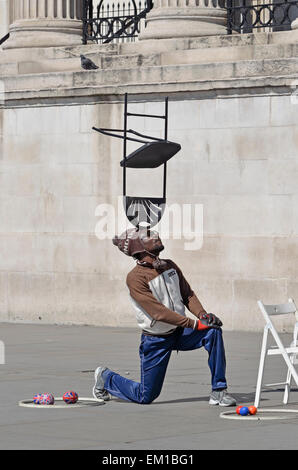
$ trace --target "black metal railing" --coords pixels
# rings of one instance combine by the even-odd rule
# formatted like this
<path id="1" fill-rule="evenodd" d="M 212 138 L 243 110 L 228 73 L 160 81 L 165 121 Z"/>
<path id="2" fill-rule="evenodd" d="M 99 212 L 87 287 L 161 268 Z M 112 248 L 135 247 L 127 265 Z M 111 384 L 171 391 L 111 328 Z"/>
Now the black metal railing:
<path id="1" fill-rule="evenodd" d="M 140 32 L 140 28 L 144 26 L 146 15 L 153 7 L 153 0 L 100 0 L 98 4 L 93 0 L 84 0 L 83 5 L 83 43 L 94 42 L 99 44 L 103 43 L 118 42 L 130 42 L 135 41 Z M 227 12 L 227 33 L 250 33 L 256 30 L 284 31 L 291 29 L 291 24 L 298 16 L 298 0 L 267 0 L 263 0 L 261 4 L 257 4 L 257 0 L 204 0 L 215 6 L 226 8 Z"/>
<path id="2" fill-rule="evenodd" d="M 245 33 L 249 33 L 261 28 L 270 28 L 271 31 L 283 31 L 291 29 L 291 24 L 298 16 L 298 0 L 277 0 L 263 1 L 262 4 L 256 4 L 256 0 L 227 0 L 227 30 L 228 34 L 232 34 L 232 32 Z"/>
<path id="3" fill-rule="evenodd" d="M 114 2 L 109 1 L 106 5 L 103 0 L 101 0 L 96 6 L 92 0 L 85 0 L 84 4 L 83 19 L 83 43 L 87 44 L 88 40 L 96 43 L 125 42 L 130 42 L 135 41 L 140 32 L 141 21 L 145 19 L 147 14 L 153 7 L 153 0 L 130 0 Z"/>
<path id="4" fill-rule="evenodd" d="M 5 41 L 9 39 L 10 35 L 8 32 L 7 34 L 0 39 L 0 45 L 2 45 Z"/>

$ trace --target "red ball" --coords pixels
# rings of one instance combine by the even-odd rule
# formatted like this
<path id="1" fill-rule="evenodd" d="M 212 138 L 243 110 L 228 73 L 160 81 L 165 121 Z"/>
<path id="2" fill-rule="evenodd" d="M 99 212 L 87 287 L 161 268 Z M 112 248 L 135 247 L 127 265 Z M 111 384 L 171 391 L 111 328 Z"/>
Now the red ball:
<path id="1" fill-rule="evenodd" d="M 254 406 L 250 406 L 248 407 L 249 411 L 250 416 L 251 415 L 255 415 L 257 412 L 257 408 Z"/>
<path id="2" fill-rule="evenodd" d="M 78 400 L 78 394 L 76 392 L 72 391 L 68 391 L 64 393 L 63 398 L 64 402 L 68 404 L 76 403 Z"/>
<path id="3" fill-rule="evenodd" d="M 243 406 L 239 406 L 236 408 L 236 412 L 239 416 L 240 414 L 240 410 L 242 407 Z"/>

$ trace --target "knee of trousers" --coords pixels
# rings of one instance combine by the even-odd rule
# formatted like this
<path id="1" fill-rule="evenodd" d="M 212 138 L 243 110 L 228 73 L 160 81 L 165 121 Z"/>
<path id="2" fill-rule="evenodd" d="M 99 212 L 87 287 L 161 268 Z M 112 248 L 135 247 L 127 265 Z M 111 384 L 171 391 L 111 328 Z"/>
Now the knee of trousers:
<path id="1" fill-rule="evenodd" d="M 212 344 L 213 344 L 217 342 L 218 341 L 222 342 L 222 329 L 220 328 L 210 328 L 210 330 L 208 332 L 209 343 L 211 340 Z"/>
<path id="2" fill-rule="evenodd" d="M 210 331 L 211 332 L 213 336 L 217 337 L 222 336 L 222 329 L 220 328 L 211 328 Z"/>
<path id="3" fill-rule="evenodd" d="M 149 404 L 151 403 L 159 396 L 160 392 L 160 391 L 148 390 L 143 395 L 140 401 L 141 404 Z"/>

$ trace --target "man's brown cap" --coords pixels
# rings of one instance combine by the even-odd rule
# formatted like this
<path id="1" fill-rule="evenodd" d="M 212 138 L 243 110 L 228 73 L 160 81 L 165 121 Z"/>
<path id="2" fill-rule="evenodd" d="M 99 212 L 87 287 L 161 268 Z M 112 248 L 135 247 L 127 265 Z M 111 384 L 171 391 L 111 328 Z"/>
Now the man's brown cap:
<path id="1" fill-rule="evenodd" d="M 142 241 L 140 237 L 141 231 L 136 228 L 131 228 L 122 233 L 119 237 L 115 236 L 113 239 L 113 244 L 119 248 L 119 250 L 128 256 L 135 256 L 136 254 L 146 252 Z"/>

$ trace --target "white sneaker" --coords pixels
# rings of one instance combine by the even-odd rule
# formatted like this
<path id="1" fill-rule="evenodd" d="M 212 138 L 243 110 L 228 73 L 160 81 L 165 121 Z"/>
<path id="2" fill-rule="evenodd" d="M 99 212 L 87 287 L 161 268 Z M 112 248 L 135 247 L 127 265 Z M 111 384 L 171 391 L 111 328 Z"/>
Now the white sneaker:
<path id="1" fill-rule="evenodd" d="M 93 394 L 94 398 L 101 400 L 108 401 L 111 399 L 111 395 L 104 388 L 104 381 L 102 377 L 102 373 L 108 368 L 106 367 L 97 367 L 97 368 L 94 375 L 95 379 L 95 384 L 93 388 Z"/>
<path id="2" fill-rule="evenodd" d="M 209 405 L 230 406 L 236 406 L 236 401 L 232 396 L 228 395 L 227 390 L 228 389 L 226 389 L 219 391 L 215 390 L 211 392 L 209 401 Z"/>

